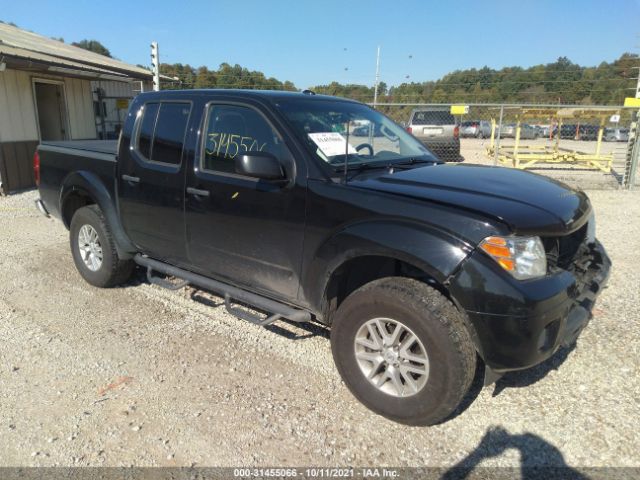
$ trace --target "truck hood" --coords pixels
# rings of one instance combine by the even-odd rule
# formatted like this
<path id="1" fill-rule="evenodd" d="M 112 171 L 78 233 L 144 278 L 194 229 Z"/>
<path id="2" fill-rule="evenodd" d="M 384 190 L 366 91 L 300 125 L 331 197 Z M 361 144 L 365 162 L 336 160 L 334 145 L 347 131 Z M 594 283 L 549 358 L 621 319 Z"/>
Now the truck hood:
<path id="1" fill-rule="evenodd" d="M 355 179 L 350 182 L 351 186 L 415 198 L 465 209 L 505 223 L 513 233 L 539 235 L 561 235 L 572 231 L 582 225 L 591 208 L 588 198 L 583 192 L 575 190 L 560 182 L 537 174 L 509 168 L 472 165 L 460 165 L 440 164 L 393 172 L 367 178 Z"/>

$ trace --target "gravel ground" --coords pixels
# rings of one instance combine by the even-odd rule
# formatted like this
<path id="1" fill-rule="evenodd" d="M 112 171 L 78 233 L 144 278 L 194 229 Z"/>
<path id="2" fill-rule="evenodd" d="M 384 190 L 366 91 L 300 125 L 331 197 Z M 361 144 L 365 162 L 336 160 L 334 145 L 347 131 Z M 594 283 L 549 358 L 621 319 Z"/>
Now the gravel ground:
<path id="1" fill-rule="evenodd" d="M 594 319 L 572 351 L 561 351 L 545 364 L 529 371 L 506 375 L 496 385 L 482 389 L 477 381 L 468 398 L 474 402 L 447 423 L 427 428 L 411 428 L 390 422 L 369 412 L 350 395 L 333 366 L 326 330 L 316 327 L 300 328 L 281 322 L 270 328 L 257 327 L 228 316 L 217 297 L 196 290 L 166 291 L 145 283 L 143 274 L 126 286 L 103 291 L 87 285 L 76 272 L 69 252 L 67 232 L 60 222 L 41 217 L 33 207 L 34 191 L 0 199 L 0 466 L 159 466 L 348 465 L 443 466 L 479 461 L 486 466 L 550 465 L 589 466 L 640 466 L 639 405 L 640 328 L 639 323 L 640 274 L 636 257 L 640 247 L 640 192 L 594 191 L 590 192 L 598 217 L 598 233 L 615 263 L 609 286 L 597 304 Z"/>

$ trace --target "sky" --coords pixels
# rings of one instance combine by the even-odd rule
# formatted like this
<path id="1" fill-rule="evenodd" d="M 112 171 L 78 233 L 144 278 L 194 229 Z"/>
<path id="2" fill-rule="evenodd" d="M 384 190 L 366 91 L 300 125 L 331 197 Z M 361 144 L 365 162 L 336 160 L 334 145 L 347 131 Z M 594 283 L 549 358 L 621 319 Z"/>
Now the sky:
<path id="1" fill-rule="evenodd" d="M 240 1 L 196 0 L 140 2 L 113 0 L 107 2 L 85 1 L 0 0 L 0 20 L 14 22 L 20 27 L 49 37 L 62 37 L 68 42 L 90 39 L 97 39 L 110 50 L 113 56 L 128 63 L 150 65 L 149 46 L 152 40 L 159 42 L 161 62 L 204 65 L 214 70 L 223 62 L 261 71 L 282 81 L 291 80 L 299 89 L 333 82 L 374 85 L 377 47 L 381 47 L 380 80 L 392 86 L 404 82 L 434 80 L 455 69 L 533 65 L 553 62 L 560 56 L 566 56 L 576 63 L 589 66 L 616 59 L 624 52 L 638 53 L 640 49 L 640 0 L 542 0 L 519 2 L 512 0 L 455 1 L 435 0 L 314 0 L 244 0 Z"/>

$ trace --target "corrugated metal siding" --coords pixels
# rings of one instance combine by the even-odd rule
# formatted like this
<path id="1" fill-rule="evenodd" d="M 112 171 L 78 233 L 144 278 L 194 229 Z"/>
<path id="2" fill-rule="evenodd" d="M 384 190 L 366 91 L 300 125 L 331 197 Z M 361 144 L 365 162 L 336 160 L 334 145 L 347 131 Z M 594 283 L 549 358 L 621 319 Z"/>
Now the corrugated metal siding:
<path id="1" fill-rule="evenodd" d="M 34 185 L 32 159 L 39 141 L 24 141 L 22 142 L 14 142 L 0 143 L 0 174 L 1 186 L 0 191 L 5 194 L 13 191 L 31 187 Z"/>
<path id="2" fill-rule="evenodd" d="M 141 86 L 139 81 L 128 82 L 110 81 L 92 81 L 91 85 L 94 92 L 99 88 L 104 91 L 105 121 L 104 135 L 108 138 L 116 138 L 125 121 L 128 108 L 119 108 L 117 99 L 132 99 L 140 92 Z M 103 131 L 101 117 L 96 117 L 96 123 L 99 136 Z M 94 93 L 93 99 L 97 101 L 98 96 Z"/>
<path id="3" fill-rule="evenodd" d="M 0 142 L 35 140 L 39 139 L 38 132 L 35 102 L 33 96 L 33 79 L 42 79 L 64 81 L 67 113 L 70 132 L 70 139 L 96 139 L 96 134 L 91 83 L 88 79 L 64 78 L 47 75 L 41 75 L 33 76 L 26 72 L 8 69 L 0 73 Z"/>
<path id="4" fill-rule="evenodd" d="M 0 73 L 0 141 L 4 142 L 34 140 L 38 139 L 38 134 L 32 88 L 30 76 L 25 72 L 8 69 Z"/>
<path id="5" fill-rule="evenodd" d="M 36 111 L 33 90 L 33 79 L 60 81 L 64 83 L 66 106 L 70 139 L 97 139 L 91 85 L 89 80 L 62 77 L 45 74 L 36 74 L 11 69 L 7 69 L 0 73 L 0 179 L 4 193 L 33 186 L 32 169 L 32 157 L 39 140 Z"/>
<path id="6" fill-rule="evenodd" d="M 93 101 L 91 90 L 91 81 L 73 78 L 64 78 L 65 90 L 69 120 L 70 133 L 71 139 L 96 139 L 96 133 L 94 116 Z"/>
<path id="7" fill-rule="evenodd" d="M 91 81 L 93 91 L 99 88 L 103 89 L 106 97 L 132 98 L 140 92 L 140 81 L 130 82 L 102 81 Z"/>

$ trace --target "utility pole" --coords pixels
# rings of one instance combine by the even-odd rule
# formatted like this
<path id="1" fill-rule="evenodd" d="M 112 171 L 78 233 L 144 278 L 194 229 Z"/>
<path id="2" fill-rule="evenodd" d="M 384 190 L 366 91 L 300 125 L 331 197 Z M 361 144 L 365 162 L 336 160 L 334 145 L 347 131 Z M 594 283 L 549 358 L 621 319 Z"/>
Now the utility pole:
<path id="1" fill-rule="evenodd" d="M 377 104 L 378 91 L 379 79 L 380 54 L 380 46 L 377 47 L 376 69 L 375 79 L 374 92 L 374 99 L 373 103 L 374 109 Z"/>
<path id="2" fill-rule="evenodd" d="M 159 50 L 158 43 L 154 40 L 151 44 L 151 61 L 153 77 L 153 91 L 160 91 L 160 79 L 159 64 L 160 66 L 159 57 Z"/>

